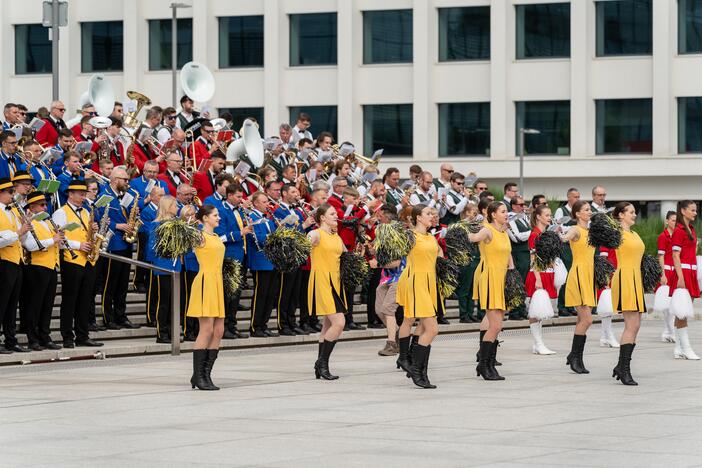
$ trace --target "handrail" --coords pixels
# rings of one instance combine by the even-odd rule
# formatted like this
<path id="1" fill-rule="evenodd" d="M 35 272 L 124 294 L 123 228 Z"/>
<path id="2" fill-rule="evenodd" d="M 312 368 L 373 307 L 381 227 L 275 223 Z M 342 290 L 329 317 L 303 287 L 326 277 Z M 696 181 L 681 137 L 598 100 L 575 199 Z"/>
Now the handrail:
<path id="1" fill-rule="evenodd" d="M 180 272 L 159 267 L 139 260 L 135 260 L 129 257 L 125 257 L 106 252 L 101 252 L 100 256 L 150 270 L 170 274 L 172 283 L 171 294 L 171 309 L 172 313 L 171 324 L 171 355 L 175 356 L 180 354 L 180 313 L 181 309 L 180 304 L 180 286 L 181 274 Z"/>

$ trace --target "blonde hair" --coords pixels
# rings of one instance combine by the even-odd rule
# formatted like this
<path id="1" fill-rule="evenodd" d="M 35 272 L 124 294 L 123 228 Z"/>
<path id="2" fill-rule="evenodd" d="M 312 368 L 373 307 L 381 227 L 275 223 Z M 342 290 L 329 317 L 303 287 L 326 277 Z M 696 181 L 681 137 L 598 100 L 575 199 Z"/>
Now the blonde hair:
<path id="1" fill-rule="evenodd" d="M 169 195 L 164 195 L 159 202 L 157 215 L 154 221 L 162 221 L 174 218 L 172 214 L 170 214 L 170 210 L 172 206 L 176 204 L 176 200 L 173 196 Z"/>

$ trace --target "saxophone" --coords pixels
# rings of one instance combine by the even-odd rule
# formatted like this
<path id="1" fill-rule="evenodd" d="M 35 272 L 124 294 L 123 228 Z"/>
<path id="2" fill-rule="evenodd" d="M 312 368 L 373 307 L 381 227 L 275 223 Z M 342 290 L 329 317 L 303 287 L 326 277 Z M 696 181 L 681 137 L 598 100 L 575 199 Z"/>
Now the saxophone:
<path id="1" fill-rule="evenodd" d="M 92 229 L 95 222 L 95 209 L 91 207 L 87 235 L 88 242 L 92 242 L 92 247 L 91 251 L 87 253 L 87 259 L 90 263 L 96 261 L 108 241 L 107 234 L 110 220 L 107 211 L 105 213 L 101 220 L 97 233 Z"/>
<path id="2" fill-rule="evenodd" d="M 127 222 L 128 225 L 131 229 L 131 233 L 124 234 L 123 240 L 128 243 L 133 244 L 137 239 L 137 233 L 143 224 L 143 221 L 139 217 L 139 213 L 138 202 L 140 198 L 139 194 L 135 192 L 135 197 L 133 203 Z"/>

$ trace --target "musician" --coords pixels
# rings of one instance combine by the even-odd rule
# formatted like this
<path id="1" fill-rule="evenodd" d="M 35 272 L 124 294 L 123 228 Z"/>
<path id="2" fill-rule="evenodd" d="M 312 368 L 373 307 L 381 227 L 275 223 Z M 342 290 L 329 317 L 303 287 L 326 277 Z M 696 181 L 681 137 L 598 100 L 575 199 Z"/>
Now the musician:
<path id="1" fill-rule="evenodd" d="M 58 139 L 60 130 L 64 129 L 68 130 L 63 118 L 66 109 L 62 101 L 52 101 L 50 108 L 50 112 L 48 118 L 44 119 L 44 125 L 40 128 L 35 137 L 37 141 L 45 147 L 56 146 Z"/>
<path id="2" fill-rule="evenodd" d="M 0 134 L 0 145 L 1 149 L 0 154 L 0 178 L 11 178 L 17 170 L 26 170 L 26 165 L 25 163 L 17 152 L 17 139 L 14 133 L 10 131 L 3 131 Z"/>
<path id="3" fill-rule="evenodd" d="M 262 250 L 268 235 L 276 229 L 275 223 L 264 215 L 268 209 L 268 199 L 264 193 L 256 192 L 251 197 L 253 208 L 250 216 L 253 229 L 253 233 L 247 237 L 247 252 L 246 261 L 248 268 L 252 271 L 254 282 L 254 289 L 252 315 L 250 329 L 252 337 L 269 337 L 278 336 L 278 333 L 268 329 L 268 322 L 277 299 L 278 283 L 278 276 L 272 263 L 267 259 Z"/>
<path id="4" fill-rule="evenodd" d="M 58 192 L 59 204 L 61 205 L 65 204 L 68 197 L 68 188 L 71 182 L 79 179 L 83 179 L 84 175 L 83 171 L 81 169 L 81 158 L 76 152 L 70 151 L 64 156 L 64 167 L 57 177 L 60 184 Z"/>
<path id="5" fill-rule="evenodd" d="M 15 195 L 14 199 L 19 208 L 24 211 L 27 206 L 27 195 L 33 191 L 34 180 L 27 171 L 21 170 L 23 171 L 17 171 L 12 178 L 13 185 L 15 190 Z"/>
<path id="6" fill-rule="evenodd" d="M 92 243 L 88 236 L 90 215 L 84 207 L 87 188 L 83 180 L 72 180 L 69 186 L 67 202 L 53 214 L 53 220 L 58 227 L 63 228 L 69 224 L 76 225 L 76 229 L 64 231 L 68 246 L 75 253 L 75 258 L 62 246 L 60 262 L 60 270 L 62 274 L 62 299 L 60 311 L 61 332 L 63 339 L 63 347 L 85 346 L 96 347 L 103 344 L 89 339 L 89 324 L 90 302 L 94 301 L 94 283 L 95 279 L 94 264 L 87 261 L 87 254 L 92 248 Z M 98 228 L 94 223 L 92 227 L 94 233 Z"/>
<path id="7" fill-rule="evenodd" d="M 366 200 L 368 201 L 381 200 L 381 203 L 385 203 L 387 193 L 385 185 L 381 179 L 375 179 L 370 185 L 370 187 L 366 195 Z"/>
<path id="8" fill-rule="evenodd" d="M 264 192 L 268 197 L 272 206 L 270 207 L 273 211 L 276 209 L 281 197 L 281 190 L 282 184 L 277 181 L 272 181 L 266 183 L 264 187 Z"/>
<path id="9" fill-rule="evenodd" d="M 120 167 L 113 170 L 109 184 L 104 190 L 104 194 L 112 197 L 109 206 L 99 209 L 98 216 L 99 221 L 104 216 L 108 216 L 110 230 L 114 233 L 107 247 L 107 252 L 124 257 L 132 258 L 132 245 L 123 240 L 125 235 L 133 233 L 133 227 L 127 223 L 136 202 L 134 191 L 129 189 L 129 178 L 125 169 Z M 105 325 L 108 329 L 133 328 L 139 328 L 139 325 L 132 324 L 126 314 L 126 298 L 129 280 L 130 267 L 128 263 L 106 259 L 107 263 L 105 277 L 105 283 L 102 296 L 102 308 Z"/>
<path id="10" fill-rule="evenodd" d="M 349 176 L 351 172 L 351 167 L 348 161 L 344 160 L 340 160 L 335 163 L 334 167 L 333 172 L 328 179 L 328 183 L 333 184 L 333 181 L 338 177 L 345 178 L 350 185 L 356 180 Z"/>
<path id="11" fill-rule="evenodd" d="M 281 142 L 282 140 L 284 150 L 288 150 L 291 146 L 292 140 L 292 133 L 293 131 L 291 126 L 287 123 L 281 123 L 279 127 L 279 135 Z M 299 140 L 298 143 L 299 145 Z"/>
<path id="12" fill-rule="evenodd" d="M 41 147 L 36 140 L 28 140 L 24 146 L 24 151 L 30 159 L 31 163 L 29 171 L 33 179 L 38 183 L 42 180 L 51 180 L 55 178 L 53 172 L 45 165 L 40 160 L 43 152 Z M 48 195 L 46 199 L 49 199 Z"/>
<path id="13" fill-rule="evenodd" d="M 439 197 L 438 192 L 435 188 L 433 182 L 433 177 L 431 173 L 427 171 L 423 171 L 419 176 L 417 185 L 415 191 L 410 195 L 409 202 L 412 206 L 420 204 L 423 204 L 432 208 L 437 208 L 441 217 L 444 216 L 446 209 L 444 205 L 439 203 Z"/>
<path id="14" fill-rule="evenodd" d="M 513 262 L 523 281 L 526 282 L 526 278 L 531 266 L 531 257 L 528 240 L 531 235 L 532 226 L 525 212 L 525 203 L 523 197 L 517 196 L 512 198 L 510 205 L 510 210 L 509 225 L 507 231 L 511 244 L 511 251 Z M 515 309 L 509 311 L 509 319 L 514 320 L 528 319 L 526 307 L 523 305 Z"/>
<path id="15" fill-rule="evenodd" d="M 6 103 L 3 109 L 5 121 L 2 126 L 2 130 L 9 130 L 18 123 L 18 114 L 19 112 L 18 105 L 13 103 Z"/>
<path id="16" fill-rule="evenodd" d="M 421 175 L 424 172 L 420 165 L 414 164 L 412 164 L 409 168 L 409 178 L 408 180 L 412 182 L 416 185 L 419 183 L 419 179 Z"/>
<path id="17" fill-rule="evenodd" d="M 148 224 L 154 221 L 158 213 L 159 202 L 165 194 L 165 189 L 157 185 L 152 188 L 150 192 L 142 199 L 140 191 L 139 206 L 139 216 L 143 224 L 139 229 L 137 233 L 138 240 L 137 247 L 137 259 L 141 261 L 146 261 L 147 257 L 147 248 L 149 240 Z M 147 286 L 150 282 L 150 271 L 145 268 L 137 267 L 133 279 L 133 284 L 136 291 L 140 293 L 146 293 L 148 289 Z M 141 203 L 144 199 L 144 204 Z"/>
<path id="18" fill-rule="evenodd" d="M 608 210 L 606 206 L 606 195 L 607 197 L 606 189 L 600 185 L 596 185 L 592 190 L 592 200 L 591 207 L 593 214 L 598 213 L 608 213 Z"/>
<path id="19" fill-rule="evenodd" d="M 432 181 L 436 189 L 443 188 L 450 189 L 451 187 L 450 177 L 454 173 L 454 169 L 452 165 L 448 163 L 445 163 L 440 165 L 440 177 Z"/>
<path id="20" fill-rule="evenodd" d="M 321 331 L 322 327 L 320 322 L 317 316 L 310 313 L 307 295 L 311 267 L 310 258 L 308 258 L 306 264 L 300 267 L 300 287 L 298 291 L 297 301 L 300 311 L 300 328 L 304 331 L 310 333 Z M 329 192 L 327 188 L 317 188 L 313 187 L 310 196 L 310 204 L 306 207 L 301 207 L 305 215 L 313 219 L 316 209 L 327 202 L 329 196 Z M 307 230 L 310 231 L 316 228 L 316 224 L 312 224 Z"/>
<path id="21" fill-rule="evenodd" d="M 293 128 L 291 137 L 293 142 L 298 141 L 301 139 L 306 138 L 313 142 L 313 137 L 309 129 L 311 125 L 311 118 L 309 114 L 302 112 L 297 116 L 296 124 Z"/>
<path id="22" fill-rule="evenodd" d="M 473 200 L 476 204 L 479 203 L 482 193 L 488 191 L 488 185 L 486 181 L 481 179 L 477 179 L 473 185 L 473 189 L 474 195 Z"/>
<path id="23" fill-rule="evenodd" d="M 155 127 L 153 135 L 159 142 L 162 145 L 172 137 L 172 132 L 176 127 L 177 113 L 173 107 L 166 107 L 162 113 L 162 120 L 160 124 Z"/>
<path id="24" fill-rule="evenodd" d="M 207 169 L 193 173 L 192 180 L 192 186 L 196 189 L 198 197 L 202 200 L 204 200 L 209 197 L 215 192 L 216 186 L 215 181 L 218 175 L 224 171 L 226 163 L 226 156 L 221 150 L 215 150 L 211 156 L 211 161 Z"/>
<path id="25" fill-rule="evenodd" d="M 107 139 L 106 144 L 110 151 L 109 156 L 115 167 L 120 165 L 125 164 L 126 149 L 118 137 L 120 135 L 122 126 L 122 121 L 113 117 L 110 117 L 111 125 L 107 127 L 105 134 Z"/>
<path id="26" fill-rule="evenodd" d="M 226 197 L 228 187 L 236 182 L 234 178 L 230 173 L 222 172 L 215 177 L 215 190 L 213 194 L 203 200 L 203 204 L 210 204 L 216 207 L 221 212 L 222 210 L 220 206 Z M 246 195 L 243 185 L 241 186 L 244 198 Z"/>
<path id="27" fill-rule="evenodd" d="M 409 205 L 409 197 L 399 188 L 400 172 L 396 167 L 389 167 L 386 171 L 382 179 L 386 190 L 386 204 L 394 207 L 398 213 L 405 207 Z"/>
<path id="28" fill-rule="evenodd" d="M 159 169 L 158 171 L 159 165 L 155 160 L 150 160 L 145 163 L 143 168 L 142 175 L 133 179 L 129 183 L 131 188 L 140 194 L 139 204 L 140 210 L 152 200 L 149 199 L 150 193 L 146 191 L 152 180 L 154 181 L 152 188 L 159 187 L 166 191 L 168 190 L 168 186 L 165 181 L 158 179 Z"/>
<path id="29" fill-rule="evenodd" d="M 169 194 L 176 197 L 178 187 L 183 183 L 187 183 L 188 179 L 182 171 L 183 161 L 179 155 L 175 153 L 170 153 L 166 159 L 166 165 L 167 167 L 165 172 L 158 175 L 158 179 L 162 181 L 166 184 Z"/>
<path id="30" fill-rule="evenodd" d="M 86 178 L 85 182 L 87 189 L 85 203 L 85 207 L 89 209 L 94 205 L 97 200 L 97 196 L 99 192 L 99 184 L 96 178 Z"/>
<path id="31" fill-rule="evenodd" d="M 121 102 L 115 101 L 114 105 L 113 106 L 113 110 L 110 116 L 111 120 L 113 118 L 119 120 L 120 122 L 123 118 L 123 105 Z"/>
<path id="32" fill-rule="evenodd" d="M 195 193 L 191 186 L 187 183 L 182 183 L 178 188 L 176 194 L 176 199 L 180 210 L 181 209 L 186 206 L 191 205 L 195 205 L 194 200 Z"/>
<path id="33" fill-rule="evenodd" d="M 444 215 L 441 219 L 441 223 L 448 225 L 459 221 L 461 213 L 469 201 L 470 191 L 464 186 L 465 182 L 464 176 L 461 173 L 455 172 L 450 176 L 451 185 L 451 189 L 449 190 L 445 201 L 446 205 L 446 211 Z"/>
<path id="34" fill-rule="evenodd" d="M 194 101 L 186 95 L 183 95 L 180 100 L 181 112 L 177 114 L 176 125 L 178 128 L 183 129 L 195 118 L 199 117 L 200 113 L 194 110 Z"/>
<path id="35" fill-rule="evenodd" d="M 281 182 L 283 185 L 288 184 L 296 184 L 297 179 L 296 176 L 296 166 L 293 164 L 289 164 L 284 166 L 281 174 Z"/>
<path id="36" fill-rule="evenodd" d="M 69 129 L 64 128 L 64 129 L 59 130 L 58 135 L 57 144 L 52 149 L 60 155 L 52 164 L 51 167 L 55 175 L 59 175 L 63 169 L 65 156 L 67 152 L 71 151 L 75 143 L 75 139 Z"/>
<path id="37" fill-rule="evenodd" d="M 513 198 L 519 196 L 518 185 L 513 182 L 507 182 L 503 188 L 504 194 L 502 202 L 507 208 L 508 212 L 512 212 L 512 204 L 511 202 Z"/>

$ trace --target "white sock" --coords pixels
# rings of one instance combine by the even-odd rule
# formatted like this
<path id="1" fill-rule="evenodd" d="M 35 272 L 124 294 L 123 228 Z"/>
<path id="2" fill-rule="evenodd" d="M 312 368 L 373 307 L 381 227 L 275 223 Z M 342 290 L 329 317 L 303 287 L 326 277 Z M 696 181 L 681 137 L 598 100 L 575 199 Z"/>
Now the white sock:
<path id="1" fill-rule="evenodd" d="M 541 339 L 541 321 L 536 321 L 538 322 L 530 323 L 530 329 L 536 345 L 540 344 L 542 340 Z"/>
<path id="2" fill-rule="evenodd" d="M 614 338 L 612 326 L 612 316 L 608 317 L 603 317 L 601 320 L 601 335 L 602 339 Z"/>

